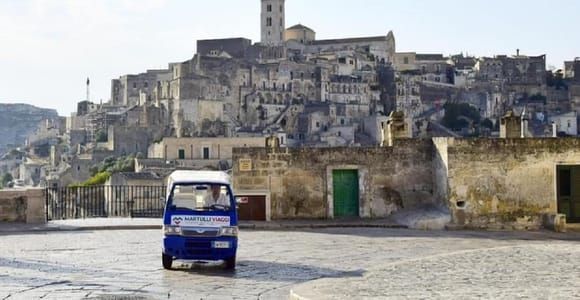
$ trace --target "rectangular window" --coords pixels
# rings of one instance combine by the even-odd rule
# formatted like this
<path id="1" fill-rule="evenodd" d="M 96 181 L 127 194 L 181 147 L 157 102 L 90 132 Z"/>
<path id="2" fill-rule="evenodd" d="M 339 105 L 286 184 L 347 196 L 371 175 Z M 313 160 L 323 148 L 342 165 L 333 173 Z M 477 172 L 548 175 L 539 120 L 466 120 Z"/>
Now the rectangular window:
<path id="1" fill-rule="evenodd" d="M 178 152 L 178 157 L 180 160 L 184 160 L 185 158 L 185 150 L 183 149 L 179 149 Z"/>
<path id="2" fill-rule="evenodd" d="M 272 5 L 267 5 L 267 12 L 272 12 Z"/>
<path id="3" fill-rule="evenodd" d="M 409 64 L 409 58 L 408 57 L 404 57 L 404 64 Z"/>
<path id="4" fill-rule="evenodd" d="M 203 159 L 206 160 L 210 159 L 210 148 L 208 147 L 203 147 Z"/>
<path id="5" fill-rule="evenodd" d="M 268 17 L 266 21 L 266 25 L 269 27 L 273 26 L 272 25 L 272 18 L 270 17 Z"/>

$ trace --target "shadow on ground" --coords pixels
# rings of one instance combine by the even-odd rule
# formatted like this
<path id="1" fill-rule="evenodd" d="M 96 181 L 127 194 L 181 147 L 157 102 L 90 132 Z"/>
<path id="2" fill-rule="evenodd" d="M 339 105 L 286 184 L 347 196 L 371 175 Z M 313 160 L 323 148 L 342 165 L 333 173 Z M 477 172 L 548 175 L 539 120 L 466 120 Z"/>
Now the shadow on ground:
<path id="1" fill-rule="evenodd" d="M 242 279 L 246 278 L 255 281 L 264 281 L 271 282 L 275 281 L 288 282 L 298 282 L 307 281 L 324 277 L 327 278 L 350 278 L 361 277 L 365 274 L 363 270 L 348 271 L 326 268 L 310 265 L 266 261 L 246 260 L 238 261 L 236 271 L 224 270 L 222 265 L 214 263 L 209 264 L 201 263 L 182 263 L 178 261 L 174 263 L 175 268 L 170 271 L 165 271 L 165 278 L 180 277 L 187 278 L 187 275 L 200 275 L 208 277 L 215 277 L 219 280 L 230 279 Z"/>

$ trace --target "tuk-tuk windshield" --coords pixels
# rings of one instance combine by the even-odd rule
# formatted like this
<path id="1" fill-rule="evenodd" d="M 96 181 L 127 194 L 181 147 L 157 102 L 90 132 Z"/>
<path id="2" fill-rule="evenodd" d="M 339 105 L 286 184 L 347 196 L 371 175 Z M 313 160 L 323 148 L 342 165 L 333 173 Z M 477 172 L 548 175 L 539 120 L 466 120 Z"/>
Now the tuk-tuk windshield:
<path id="1" fill-rule="evenodd" d="M 206 211 L 228 211 L 232 209 L 231 204 L 231 198 L 230 191 L 226 185 L 216 184 L 190 184 L 184 185 L 176 184 L 173 189 L 170 200 L 168 204 L 170 210 L 183 210 Z"/>

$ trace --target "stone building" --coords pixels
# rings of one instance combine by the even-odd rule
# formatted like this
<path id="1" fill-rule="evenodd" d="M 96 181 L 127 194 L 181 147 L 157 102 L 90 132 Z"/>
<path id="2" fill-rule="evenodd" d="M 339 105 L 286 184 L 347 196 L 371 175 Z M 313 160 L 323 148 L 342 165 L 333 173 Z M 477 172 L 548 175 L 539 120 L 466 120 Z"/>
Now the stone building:
<path id="1" fill-rule="evenodd" d="M 574 79 L 576 81 L 580 81 L 580 58 L 576 58 L 575 60 L 571 61 L 565 61 L 564 64 L 564 78 L 570 79 Z"/>
<path id="2" fill-rule="evenodd" d="M 234 186 L 238 194 L 259 196 L 266 201 L 269 208 L 266 212 L 271 219 L 320 218 L 343 218 L 347 217 L 378 218 L 385 217 L 402 210 L 411 210 L 428 205 L 449 211 L 451 221 L 449 227 L 480 229 L 537 229 L 543 226 L 545 217 L 552 218 L 557 214 L 565 214 L 569 223 L 580 222 L 580 196 L 573 187 L 580 173 L 580 139 L 473 139 L 436 138 L 423 140 L 396 139 L 392 147 L 354 148 L 244 148 L 234 149 Z"/>
<path id="3" fill-rule="evenodd" d="M 242 38 L 231 38 L 229 39 L 222 39 L 200 40 L 197 41 L 197 54 L 204 56 L 210 56 L 214 55 L 219 54 L 223 52 L 227 53 L 231 58 L 236 58 L 241 59 L 247 57 L 248 53 L 248 49 L 252 46 L 252 42 L 250 39 Z"/>
<path id="4" fill-rule="evenodd" d="M 421 98 L 422 76 L 419 71 L 406 71 L 398 74 L 396 80 L 396 110 L 404 113 L 404 114 L 413 118 L 417 117 L 423 113 L 425 109 Z"/>
<path id="5" fill-rule="evenodd" d="M 453 78 L 449 73 L 452 66 L 449 62 L 449 59 L 440 54 L 419 54 L 412 52 L 406 52 L 404 53 L 396 53 L 394 65 L 395 70 L 400 72 L 415 71 L 422 76 L 422 81 L 430 81 L 442 83 L 453 84 Z"/>
<path id="6" fill-rule="evenodd" d="M 555 124 L 557 133 L 559 135 L 574 136 L 578 136 L 578 115 L 576 111 L 566 113 L 549 117 L 549 123 Z"/>
<path id="7" fill-rule="evenodd" d="M 299 106 L 320 103 L 344 104 L 351 107 L 345 109 L 348 119 L 361 118 L 357 123 L 370 114 L 384 111 L 389 88 L 385 86 L 379 71 L 393 61 L 395 50 L 394 34 L 390 32 L 385 36 L 327 40 L 317 40 L 314 30 L 302 25 L 285 28 L 285 0 L 261 0 L 261 42 L 254 44 L 248 39 L 242 38 L 199 40 L 197 53 L 192 59 L 178 63 L 170 63 L 167 70 L 152 70 L 136 75 L 126 75 L 112 82 L 111 105 L 124 106 L 131 110 L 133 105 L 158 108 L 161 121 L 151 127 L 162 127 L 166 135 L 181 137 L 235 136 L 237 131 L 248 129 L 258 132 L 296 131 L 299 125 L 289 120 L 289 111 Z"/>
<path id="8" fill-rule="evenodd" d="M 432 201 L 430 192 L 432 188 L 431 155 L 427 149 L 431 149 L 429 141 L 407 140 L 401 142 L 400 147 L 369 148 L 238 148 L 234 149 L 234 187 L 239 195 L 254 194 L 264 196 L 270 209 L 268 217 L 274 219 L 299 218 L 318 218 L 361 217 L 374 218 L 385 217 L 405 206 L 412 207 Z"/>
<path id="9" fill-rule="evenodd" d="M 546 95 L 546 55 L 536 56 L 528 56 L 520 55 L 518 50 L 518 55 L 511 57 L 504 55 L 499 55 L 492 58 L 480 58 L 475 66 L 476 73 L 479 80 L 505 82 L 508 89 L 518 94 L 518 98 L 525 100 L 530 96 L 535 95 Z"/>
<path id="10" fill-rule="evenodd" d="M 298 24 L 293 26 L 286 29 L 285 32 L 285 42 L 293 41 L 294 42 L 304 44 L 308 44 L 314 42 L 316 39 L 316 35 L 315 31 L 308 27 L 301 24 Z"/>
<path id="11" fill-rule="evenodd" d="M 222 166 L 227 169 L 232 166 L 232 149 L 236 147 L 259 147 L 265 145 L 265 139 L 262 137 L 240 137 L 218 138 L 179 138 L 165 137 L 160 142 L 151 144 L 149 148 L 147 157 L 150 159 L 162 159 L 167 162 L 175 162 L 177 168 L 186 168 L 199 169 L 207 167 L 218 169 Z"/>
<path id="12" fill-rule="evenodd" d="M 142 92 L 146 94 L 148 99 L 150 99 L 154 88 L 162 81 L 168 80 L 171 78 L 172 74 L 171 70 L 167 69 L 163 69 L 161 70 L 149 70 L 144 73 L 133 75 L 126 75 L 122 76 L 118 79 L 113 79 L 111 86 L 111 104 L 118 106 L 124 106 L 128 107 L 139 104 L 141 98 L 140 93 Z"/>

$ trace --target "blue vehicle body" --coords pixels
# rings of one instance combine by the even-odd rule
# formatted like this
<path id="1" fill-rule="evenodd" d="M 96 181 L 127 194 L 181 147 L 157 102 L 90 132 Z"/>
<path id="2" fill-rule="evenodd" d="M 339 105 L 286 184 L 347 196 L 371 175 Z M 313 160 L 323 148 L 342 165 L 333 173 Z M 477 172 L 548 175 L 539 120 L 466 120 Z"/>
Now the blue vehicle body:
<path id="1" fill-rule="evenodd" d="M 176 260 L 205 261 L 225 261 L 227 268 L 235 268 L 235 261 L 238 244 L 237 232 L 238 218 L 237 220 L 236 201 L 227 174 L 219 172 L 209 172 L 177 171 L 170 176 L 163 219 L 164 228 L 163 249 L 163 264 L 167 269 L 171 269 L 171 261 Z M 173 197 L 176 186 L 186 186 L 191 185 L 205 185 L 220 184 L 227 193 L 231 207 L 227 210 L 208 211 L 185 209 L 175 206 Z"/>

